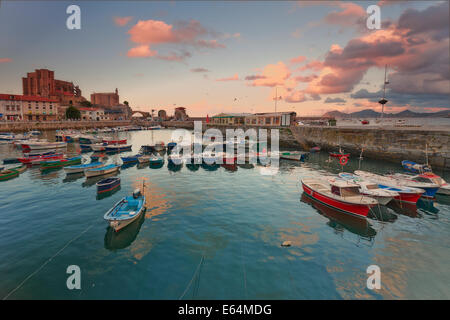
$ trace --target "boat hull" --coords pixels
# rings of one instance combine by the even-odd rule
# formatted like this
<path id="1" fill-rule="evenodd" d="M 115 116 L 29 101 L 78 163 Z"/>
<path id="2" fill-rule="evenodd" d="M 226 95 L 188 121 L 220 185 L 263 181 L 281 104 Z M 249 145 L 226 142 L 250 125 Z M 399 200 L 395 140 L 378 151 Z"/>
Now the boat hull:
<path id="1" fill-rule="evenodd" d="M 116 167 L 103 170 L 85 170 L 85 174 L 87 178 L 99 176 L 104 175 L 111 173 L 117 172 L 119 170 L 119 166 Z"/>
<path id="2" fill-rule="evenodd" d="M 105 181 L 103 180 L 99 182 L 96 184 L 97 188 L 97 193 L 101 194 L 102 193 L 109 192 L 120 186 L 121 183 L 120 178 L 115 178 L 117 179 L 111 179 L 110 178 L 111 182 L 105 183 Z M 108 180 L 109 179 L 107 179 L 104 180 Z"/>
<path id="3" fill-rule="evenodd" d="M 369 205 L 357 204 L 351 204 L 334 199 L 327 196 L 319 192 L 312 189 L 308 186 L 302 183 L 303 189 L 305 193 L 309 196 L 325 205 L 338 210 L 344 213 L 353 215 L 358 217 L 363 218 L 367 217 L 370 207 Z"/>

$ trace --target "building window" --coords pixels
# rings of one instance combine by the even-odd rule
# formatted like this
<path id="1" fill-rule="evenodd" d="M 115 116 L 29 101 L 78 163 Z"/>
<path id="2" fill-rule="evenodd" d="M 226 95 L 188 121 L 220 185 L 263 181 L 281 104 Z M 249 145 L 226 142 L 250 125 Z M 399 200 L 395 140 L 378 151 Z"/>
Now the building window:
<path id="1" fill-rule="evenodd" d="M 271 118 L 270 117 L 266 117 L 265 122 L 266 125 L 270 125 L 271 123 Z"/>

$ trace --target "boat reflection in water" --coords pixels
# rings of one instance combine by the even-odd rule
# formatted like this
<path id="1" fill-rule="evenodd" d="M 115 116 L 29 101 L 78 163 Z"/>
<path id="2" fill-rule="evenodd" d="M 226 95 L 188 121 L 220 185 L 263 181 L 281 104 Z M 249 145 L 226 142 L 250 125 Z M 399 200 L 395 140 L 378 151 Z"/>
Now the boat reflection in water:
<path id="1" fill-rule="evenodd" d="M 367 241 L 372 242 L 375 237 L 377 233 L 375 229 L 373 229 L 370 223 L 365 219 L 347 214 L 327 206 L 310 197 L 304 191 L 301 197 L 301 201 L 310 205 L 317 210 L 320 214 L 329 219 L 328 225 L 334 229 L 339 233 L 343 233 L 345 229 L 352 233 L 357 235 Z"/>
<path id="2" fill-rule="evenodd" d="M 72 182 L 82 178 L 85 177 L 84 172 L 80 172 L 80 173 L 67 174 L 65 178 L 63 180 L 64 183 Z"/>
<path id="3" fill-rule="evenodd" d="M 150 167 L 152 169 L 159 169 L 163 167 L 164 166 L 164 162 L 160 162 L 162 163 L 151 163 L 147 166 Z"/>
<path id="4" fill-rule="evenodd" d="M 149 165 L 148 163 L 138 163 L 137 165 L 137 169 L 144 169 L 150 166 Z"/>
<path id="5" fill-rule="evenodd" d="M 238 168 L 236 164 L 222 164 L 221 166 L 227 171 L 231 172 L 235 172 L 239 169 Z"/>
<path id="6" fill-rule="evenodd" d="M 119 172 L 117 171 L 112 173 L 104 175 L 91 177 L 87 178 L 86 179 L 82 184 L 82 187 L 89 187 L 94 185 L 98 182 L 104 179 L 116 176 Z"/>
<path id="7" fill-rule="evenodd" d="M 174 164 L 173 162 L 168 162 L 168 166 L 167 167 L 169 171 L 176 172 L 180 171 L 183 166 L 183 164 L 182 163 L 178 164 Z"/>
<path id="8" fill-rule="evenodd" d="M 110 191 L 105 192 L 101 193 L 97 193 L 96 199 L 99 200 L 101 200 L 111 196 L 117 192 L 121 189 L 121 188 L 120 184 L 119 186 Z"/>
<path id="9" fill-rule="evenodd" d="M 421 198 L 417 201 L 417 208 L 426 213 L 427 214 L 436 214 L 440 211 L 439 210 L 438 208 L 433 205 L 435 205 L 435 201 L 431 199 L 427 199 Z"/>
<path id="10" fill-rule="evenodd" d="M 129 168 L 136 166 L 138 162 L 132 162 L 130 163 L 122 164 L 121 166 L 121 170 Z"/>
<path id="11" fill-rule="evenodd" d="M 238 164 L 237 166 L 244 169 L 253 169 L 255 167 L 254 164 L 248 163 L 244 164 Z"/>
<path id="12" fill-rule="evenodd" d="M 200 166 L 200 164 L 196 164 L 190 163 L 192 164 L 186 164 L 186 168 L 187 166 L 188 170 L 193 171 L 194 171 L 194 172 L 199 170 Z"/>
<path id="13" fill-rule="evenodd" d="M 104 247 L 109 250 L 114 250 L 123 249 L 131 245 L 136 238 L 140 230 L 142 225 L 145 220 L 145 211 L 139 216 L 140 217 L 128 225 L 118 232 L 115 232 L 114 229 L 108 226 L 104 239 Z"/>
<path id="14" fill-rule="evenodd" d="M 413 218 L 419 218 L 423 216 L 417 211 L 417 207 L 416 204 L 404 202 L 395 201 L 391 201 L 387 206 L 388 208 L 392 209 L 395 213 Z"/>
<path id="15" fill-rule="evenodd" d="M 209 171 L 215 171 L 221 166 L 218 164 L 212 164 L 202 163 L 201 166 L 204 170 Z"/>
<path id="16" fill-rule="evenodd" d="M 367 218 L 368 217 L 372 219 L 381 221 L 386 222 L 393 222 L 397 220 L 398 216 L 392 213 L 392 211 L 387 208 L 388 207 L 381 205 L 380 205 L 370 208 Z"/>

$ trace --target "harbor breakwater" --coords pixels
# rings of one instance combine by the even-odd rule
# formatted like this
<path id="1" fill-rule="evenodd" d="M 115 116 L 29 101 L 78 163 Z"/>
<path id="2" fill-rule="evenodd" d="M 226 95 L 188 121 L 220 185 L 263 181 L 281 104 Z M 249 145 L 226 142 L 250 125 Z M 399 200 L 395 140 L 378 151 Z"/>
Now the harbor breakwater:
<path id="1" fill-rule="evenodd" d="M 32 130 L 46 131 L 47 130 L 72 129 L 84 129 L 91 128 L 110 127 L 125 126 L 133 124 L 131 120 L 119 120 L 115 121 L 43 121 L 39 122 L 35 121 L 31 122 L 0 122 L 0 132 L 24 132 Z"/>
<path id="2" fill-rule="evenodd" d="M 220 130 L 225 137 L 226 129 L 241 129 L 245 131 L 251 128 L 258 129 L 267 129 L 267 136 L 270 141 L 271 129 L 279 129 L 279 149 L 287 148 L 307 150 L 314 146 L 318 146 L 325 151 L 336 151 L 340 146 L 353 156 L 359 156 L 363 149 L 363 157 L 398 163 L 403 160 L 408 160 L 425 163 L 427 155 L 430 165 L 436 169 L 450 170 L 450 129 L 438 128 L 394 127 L 347 127 L 325 126 L 296 126 L 284 127 L 250 126 L 216 125 L 203 123 L 203 131 L 210 128 L 215 128 Z M 189 121 L 182 122 L 165 122 L 165 127 L 193 129 L 193 122 Z"/>

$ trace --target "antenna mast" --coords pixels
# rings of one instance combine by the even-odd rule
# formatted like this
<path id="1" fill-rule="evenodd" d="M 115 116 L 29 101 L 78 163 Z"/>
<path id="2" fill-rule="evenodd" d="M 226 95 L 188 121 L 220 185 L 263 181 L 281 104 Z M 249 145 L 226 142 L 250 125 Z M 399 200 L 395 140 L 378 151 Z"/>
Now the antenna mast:
<path id="1" fill-rule="evenodd" d="M 389 81 L 386 80 L 387 72 L 387 65 L 385 65 L 384 85 L 383 86 L 383 97 L 382 99 L 378 101 L 382 106 L 382 111 L 381 118 L 383 118 L 384 114 L 384 106 L 388 101 L 385 97 L 386 84 L 389 84 Z"/>

